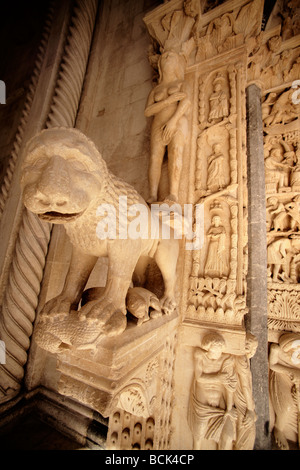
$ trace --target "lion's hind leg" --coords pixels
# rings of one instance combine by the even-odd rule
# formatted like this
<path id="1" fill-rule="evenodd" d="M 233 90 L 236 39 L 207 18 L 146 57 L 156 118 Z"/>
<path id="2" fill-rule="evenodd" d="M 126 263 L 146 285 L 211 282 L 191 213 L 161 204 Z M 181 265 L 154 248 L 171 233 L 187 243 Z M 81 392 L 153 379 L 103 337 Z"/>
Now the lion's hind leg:
<path id="1" fill-rule="evenodd" d="M 166 314 L 170 314 L 174 312 L 176 308 L 175 292 L 176 276 L 176 269 L 179 251 L 179 247 L 178 240 L 172 239 L 160 241 L 155 256 L 155 260 L 161 272 L 164 282 L 164 295 L 160 300 L 163 312 Z"/>

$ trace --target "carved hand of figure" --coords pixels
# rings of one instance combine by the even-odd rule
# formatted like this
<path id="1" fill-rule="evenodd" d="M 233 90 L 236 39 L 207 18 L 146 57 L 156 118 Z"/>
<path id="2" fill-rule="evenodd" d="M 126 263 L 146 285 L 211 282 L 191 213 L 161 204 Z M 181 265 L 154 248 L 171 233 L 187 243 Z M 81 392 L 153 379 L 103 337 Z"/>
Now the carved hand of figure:
<path id="1" fill-rule="evenodd" d="M 45 305 L 41 313 L 40 320 L 43 321 L 51 321 L 49 322 L 59 321 L 63 320 L 70 312 L 72 309 L 76 310 L 77 306 L 73 299 L 72 300 L 63 293 L 54 298 L 48 301 Z"/>
<path id="2" fill-rule="evenodd" d="M 171 118 L 163 127 L 163 131 L 162 138 L 165 144 L 166 144 L 171 140 L 175 133 L 177 129 L 177 122 Z"/>
<path id="3" fill-rule="evenodd" d="M 174 93 L 167 98 L 168 101 L 169 99 L 171 103 L 178 101 L 181 101 L 187 97 L 186 93 L 181 91 L 178 91 Z"/>
<path id="4" fill-rule="evenodd" d="M 160 302 L 162 309 L 163 312 L 168 315 L 172 314 L 175 310 L 177 305 L 175 299 L 172 297 L 168 296 L 164 296 L 160 301 Z"/>
<path id="5" fill-rule="evenodd" d="M 113 302 L 103 296 L 102 299 L 98 299 L 90 302 L 83 306 L 79 312 L 79 321 L 86 321 L 89 323 L 94 323 L 96 327 L 103 326 L 102 330 L 104 334 L 108 336 L 112 336 L 117 335 L 121 333 L 125 330 L 127 323 L 126 315 L 124 313 L 123 309 L 117 307 Z"/>
<path id="6" fill-rule="evenodd" d="M 295 368 L 295 370 L 289 373 L 290 380 L 294 383 L 296 384 L 300 384 L 300 370 L 296 370 Z"/>

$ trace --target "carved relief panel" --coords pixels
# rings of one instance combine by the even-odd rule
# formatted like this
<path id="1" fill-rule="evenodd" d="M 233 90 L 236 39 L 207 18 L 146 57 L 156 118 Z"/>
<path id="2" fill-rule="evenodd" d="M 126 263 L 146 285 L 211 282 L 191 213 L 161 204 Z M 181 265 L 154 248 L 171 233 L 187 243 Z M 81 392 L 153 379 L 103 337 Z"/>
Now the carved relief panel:
<path id="1" fill-rule="evenodd" d="M 222 334 L 211 332 L 204 335 L 200 347 L 194 348 L 194 375 L 191 388 L 188 412 L 188 422 L 193 435 L 193 450 L 253 450 L 255 435 L 255 422 L 256 418 L 252 396 L 252 387 L 250 365 L 250 358 L 255 354 L 257 342 L 252 335 L 248 335 L 245 342 L 245 350 L 243 355 L 241 350 L 239 355 L 230 354 L 226 352 L 226 342 Z"/>
<path id="2" fill-rule="evenodd" d="M 204 8 L 201 1 L 167 1 L 144 19 L 153 42 L 153 49 L 162 55 L 171 30 L 173 40 L 192 45 L 192 38 L 196 47 L 190 51 L 185 70 L 184 79 L 189 88 L 191 107 L 189 112 L 188 153 L 184 153 L 189 162 L 181 173 L 181 187 L 188 188 L 180 193 L 179 204 L 192 202 L 194 210 L 193 228 L 198 228 L 197 207 L 201 206 L 203 210 L 202 226 L 203 234 L 199 246 L 190 251 L 181 251 L 184 268 L 181 301 L 179 311 L 182 322 L 180 330 L 181 336 L 177 351 L 178 366 L 175 370 L 175 392 L 183 407 L 175 405 L 174 422 L 184 422 L 186 433 L 185 445 L 197 449 L 203 436 L 208 436 L 214 448 L 233 448 L 244 439 L 239 437 L 238 424 L 240 418 L 231 396 L 227 414 L 224 402 L 223 383 L 215 386 L 221 388 L 222 404 L 220 414 L 216 411 L 218 404 L 208 405 L 206 411 L 192 399 L 187 405 L 189 390 L 182 385 L 181 369 L 186 366 L 187 371 L 184 376 L 188 382 L 197 369 L 191 354 L 187 354 L 197 330 L 201 336 L 208 330 L 217 333 L 226 330 L 226 359 L 230 365 L 235 389 L 245 354 L 245 338 L 244 319 L 246 312 L 247 234 L 247 183 L 245 91 L 246 83 L 248 44 L 260 32 L 263 1 L 224 2 L 216 8 Z M 211 439 L 211 430 L 203 430 L 210 419 L 216 419 L 220 425 Z M 182 445 L 175 430 L 173 437 L 173 446 Z M 250 429 L 254 422 L 254 406 L 252 401 L 250 406 L 252 415 Z M 229 441 L 222 443 L 222 428 Z M 253 443 L 254 435 L 249 432 L 250 448 Z M 252 395 L 251 384 L 248 389 L 249 399 Z M 248 362 L 248 376 L 252 378 Z M 186 34 L 183 41 L 182 31 Z M 198 416 L 203 412 L 203 419 Z"/>
<path id="3" fill-rule="evenodd" d="M 300 219 L 299 154 L 299 117 L 300 107 L 292 96 L 295 90 L 283 83 L 277 91 L 266 91 L 263 96 L 262 107 L 264 130 L 266 196 L 267 249 L 268 261 L 269 322 L 270 329 L 279 331 L 287 329 L 298 331 L 299 312 L 300 250 L 300 244 L 299 223 Z"/>
<path id="4" fill-rule="evenodd" d="M 249 56 L 250 61 L 248 65 L 249 77 L 253 79 L 259 78 L 262 89 L 262 112 L 264 140 L 266 202 L 267 251 L 268 273 L 268 319 L 270 350 L 269 354 L 271 426 L 278 449 L 286 449 L 299 444 L 299 430 L 297 423 L 299 396 L 298 391 L 299 375 L 297 371 L 299 359 L 298 349 L 300 325 L 300 234 L 299 230 L 300 212 L 299 160 L 300 108 L 297 91 L 299 76 L 299 65 L 300 41 L 297 20 L 299 8 L 295 2 L 291 2 L 287 5 L 284 1 L 277 8 L 265 32 L 259 35 L 252 51 Z"/>
<path id="5" fill-rule="evenodd" d="M 195 180 L 195 203 L 204 205 L 204 244 L 202 248 L 193 252 L 193 262 L 190 283 L 190 296 L 187 317 L 204 321 L 241 325 L 245 310 L 244 286 L 246 267 L 246 242 L 247 218 L 245 194 L 246 175 L 245 154 L 245 112 L 244 91 L 245 81 L 244 57 L 242 52 L 238 61 L 234 56 L 232 64 L 215 70 L 215 60 L 204 73 L 202 64 L 199 80 L 199 108 Z"/>

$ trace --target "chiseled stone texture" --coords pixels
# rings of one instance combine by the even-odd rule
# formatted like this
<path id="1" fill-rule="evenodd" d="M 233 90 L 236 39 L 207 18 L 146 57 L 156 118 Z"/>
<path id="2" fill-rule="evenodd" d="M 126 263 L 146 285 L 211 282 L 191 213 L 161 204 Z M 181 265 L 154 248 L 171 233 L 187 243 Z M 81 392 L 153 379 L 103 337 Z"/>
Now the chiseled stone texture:
<path id="1" fill-rule="evenodd" d="M 147 53 L 149 45 L 149 37 L 143 18 L 147 11 L 153 9 L 159 2 L 155 1 L 141 2 L 131 0 L 126 2 L 113 0 L 104 4 L 100 11 L 91 54 L 93 61 L 87 76 L 86 86 L 78 119 L 77 127 L 89 136 L 100 150 L 109 167 L 113 173 L 123 178 L 129 183 L 145 198 L 148 194 L 148 186 L 147 171 L 141 172 L 141 168 L 147 169 L 149 156 L 149 141 L 150 123 L 144 115 L 144 110 L 147 97 L 152 87 L 153 70 L 148 61 Z"/>
<path id="2" fill-rule="evenodd" d="M 261 90 L 257 85 L 253 84 L 247 88 L 248 147 L 248 172 L 249 216 L 249 258 L 248 281 L 248 301 L 251 332 L 255 335 L 258 341 L 257 351 L 252 360 L 251 365 L 253 377 L 253 393 L 255 401 L 257 417 L 256 430 L 256 449 L 266 449 L 270 448 L 270 439 L 268 427 L 269 419 L 268 374 L 268 338 L 267 315 L 267 258 L 265 213 L 266 215 L 263 140 L 261 109 Z"/>

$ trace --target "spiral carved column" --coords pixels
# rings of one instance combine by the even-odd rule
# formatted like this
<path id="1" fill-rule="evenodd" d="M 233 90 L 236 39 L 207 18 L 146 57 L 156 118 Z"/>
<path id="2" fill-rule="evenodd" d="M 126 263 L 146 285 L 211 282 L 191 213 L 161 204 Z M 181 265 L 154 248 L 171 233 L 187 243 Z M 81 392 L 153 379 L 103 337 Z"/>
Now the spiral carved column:
<path id="1" fill-rule="evenodd" d="M 26 98 L 24 107 L 16 134 L 15 139 L 8 163 L 8 165 L 3 183 L 0 189 L 0 218 L 1 220 L 6 201 L 8 197 L 14 172 L 23 142 L 24 134 L 29 117 L 31 107 L 35 94 L 40 75 L 45 53 L 48 43 L 49 36 L 54 15 L 54 2 L 51 2 L 49 8 L 37 55 Z"/>
<path id="2" fill-rule="evenodd" d="M 4 403 L 16 396 L 20 391 L 24 375 L 24 367 L 27 361 L 27 353 L 29 349 L 40 289 L 51 232 L 51 225 L 43 222 L 36 216 L 23 209 L 22 220 L 11 263 L 6 291 L 3 299 L 2 310 L 0 317 L 0 339 L 5 342 L 6 352 L 6 364 L 0 364 L 0 403 Z M 74 127 L 83 86 L 97 12 L 98 0 L 78 0 L 75 4 L 66 41 L 65 48 L 50 110 L 45 126 L 47 128 L 60 126 L 69 127 Z M 1 214 L 4 207 L 10 184 L 20 150 L 24 143 L 22 139 L 23 129 L 26 124 L 31 103 L 39 76 L 39 72 L 43 58 L 39 55 L 36 65 L 28 97 L 23 114 L 23 118 L 20 124 L 5 183 L 0 200 Z M 51 17 L 48 17 L 41 45 L 43 52 L 47 45 L 47 35 L 50 29 Z M 53 15 L 53 9 L 49 12 Z"/>

